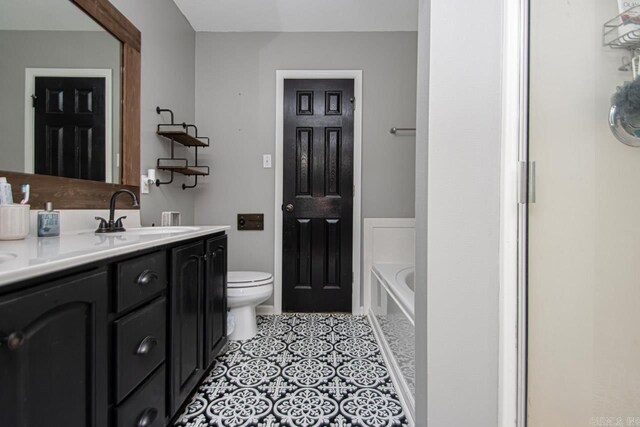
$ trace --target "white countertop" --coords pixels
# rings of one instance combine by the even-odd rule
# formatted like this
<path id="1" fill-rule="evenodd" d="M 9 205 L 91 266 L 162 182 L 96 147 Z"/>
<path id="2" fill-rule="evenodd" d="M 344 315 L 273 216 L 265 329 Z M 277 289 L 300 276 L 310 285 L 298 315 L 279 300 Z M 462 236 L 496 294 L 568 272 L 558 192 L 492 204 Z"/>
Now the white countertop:
<path id="1" fill-rule="evenodd" d="M 14 241 L 0 241 L 0 286 L 36 277 L 112 257 L 173 243 L 214 233 L 229 230 L 230 226 L 197 226 L 195 227 L 184 227 L 185 231 L 175 233 L 143 234 L 130 233 L 96 234 L 91 230 L 82 230 L 63 233 L 58 237 L 41 238 L 30 236 L 24 240 Z"/>

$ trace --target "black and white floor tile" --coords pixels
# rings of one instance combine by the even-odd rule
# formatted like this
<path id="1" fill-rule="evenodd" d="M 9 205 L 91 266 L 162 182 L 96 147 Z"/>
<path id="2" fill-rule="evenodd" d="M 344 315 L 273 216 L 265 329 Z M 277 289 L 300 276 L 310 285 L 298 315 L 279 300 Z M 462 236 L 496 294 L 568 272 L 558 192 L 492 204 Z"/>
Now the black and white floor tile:
<path id="1" fill-rule="evenodd" d="M 260 427 L 388 427 L 408 425 L 381 354 L 370 327 L 365 317 L 337 314 L 291 314 L 279 316 L 259 316 L 259 335 L 251 340 L 230 342 L 226 353 L 218 358 L 216 364 L 176 422 L 175 427 L 204 427 L 208 426 L 235 427 L 255 426 Z"/>

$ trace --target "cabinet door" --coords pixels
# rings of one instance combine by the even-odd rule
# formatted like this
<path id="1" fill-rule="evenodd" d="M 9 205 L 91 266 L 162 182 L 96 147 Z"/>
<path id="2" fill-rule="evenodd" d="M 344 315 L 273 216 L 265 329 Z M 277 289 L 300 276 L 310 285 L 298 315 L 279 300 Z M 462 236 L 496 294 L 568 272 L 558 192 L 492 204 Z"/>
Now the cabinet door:
<path id="1" fill-rule="evenodd" d="M 205 366 L 209 367 L 226 341 L 227 329 L 227 236 L 221 236 L 206 241 L 206 268 L 204 292 L 205 298 L 205 311 L 204 315 L 205 335 Z"/>
<path id="2" fill-rule="evenodd" d="M 54 282 L 50 286 L 29 292 L 19 292 L 0 299 L 0 425 L 15 427 L 63 426 L 68 427 L 103 427 L 107 425 L 107 311 L 108 297 L 107 274 L 104 270 Z"/>
<path id="3" fill-rule="evenodd" d="M 204 373 L 203 364 L 203 329 L 202 325 L 203 299 L 202 294 L 203 272 L 204 242 L 201 241 L 176 248 L 172 250 L 172 277 L 170 295 L 170 355 L 171 415 L 175 414 L 185 400 L 192 391 Z"/>

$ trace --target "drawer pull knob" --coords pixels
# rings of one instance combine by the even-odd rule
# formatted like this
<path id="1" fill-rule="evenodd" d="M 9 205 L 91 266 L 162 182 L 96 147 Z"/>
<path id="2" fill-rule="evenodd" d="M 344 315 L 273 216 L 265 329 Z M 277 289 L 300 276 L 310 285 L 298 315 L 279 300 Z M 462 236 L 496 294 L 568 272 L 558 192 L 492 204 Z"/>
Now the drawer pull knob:
<path id="1" fill-rule="evenodd" d="M 152 425 L 156 418 L 158 413 L 157 409 L 153 408 L 146 408 L 142 413 L 138 419 L 136 427 L 148 427 Z"/>
<path id="2" fill-rule="evenodd" d="M 139 285 L 146 285 L 152 282 L 153 281 L 158 279 L 158 274 L 155 272 L 151 270 L 145 270 L 137 277 L 136 282 Z"/>
<path id="3" fill-rule="evenodd" d="M 136 351 L 137 356 L 138 355 L 145 355 L 151 352 L 151 351 L 158 343 L 157 339 L 155 337 L 151 336 L 146 336 L 140 343 Z"/>
<path id="4" fill-rule="evenodd" d="M 25 343 L 26 339 L 23 333 L 19 331 L 10 334 L 4 338 L 0 341 L 0 345 L 4 344 L 9 350 L 15 350 L 21 347 Z"/>

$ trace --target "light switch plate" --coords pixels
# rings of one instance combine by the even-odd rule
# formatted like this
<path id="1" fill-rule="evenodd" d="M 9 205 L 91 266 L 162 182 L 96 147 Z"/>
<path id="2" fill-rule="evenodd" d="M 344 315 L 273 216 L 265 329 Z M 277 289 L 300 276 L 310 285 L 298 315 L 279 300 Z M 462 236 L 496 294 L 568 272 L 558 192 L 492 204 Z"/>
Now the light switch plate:
<path id="1" fill-rule="evenodd" d="M 271 154 L 264 154 L 263 157 L 263 168 L 271 168 L 272 166 L 272 159 Z"/>

